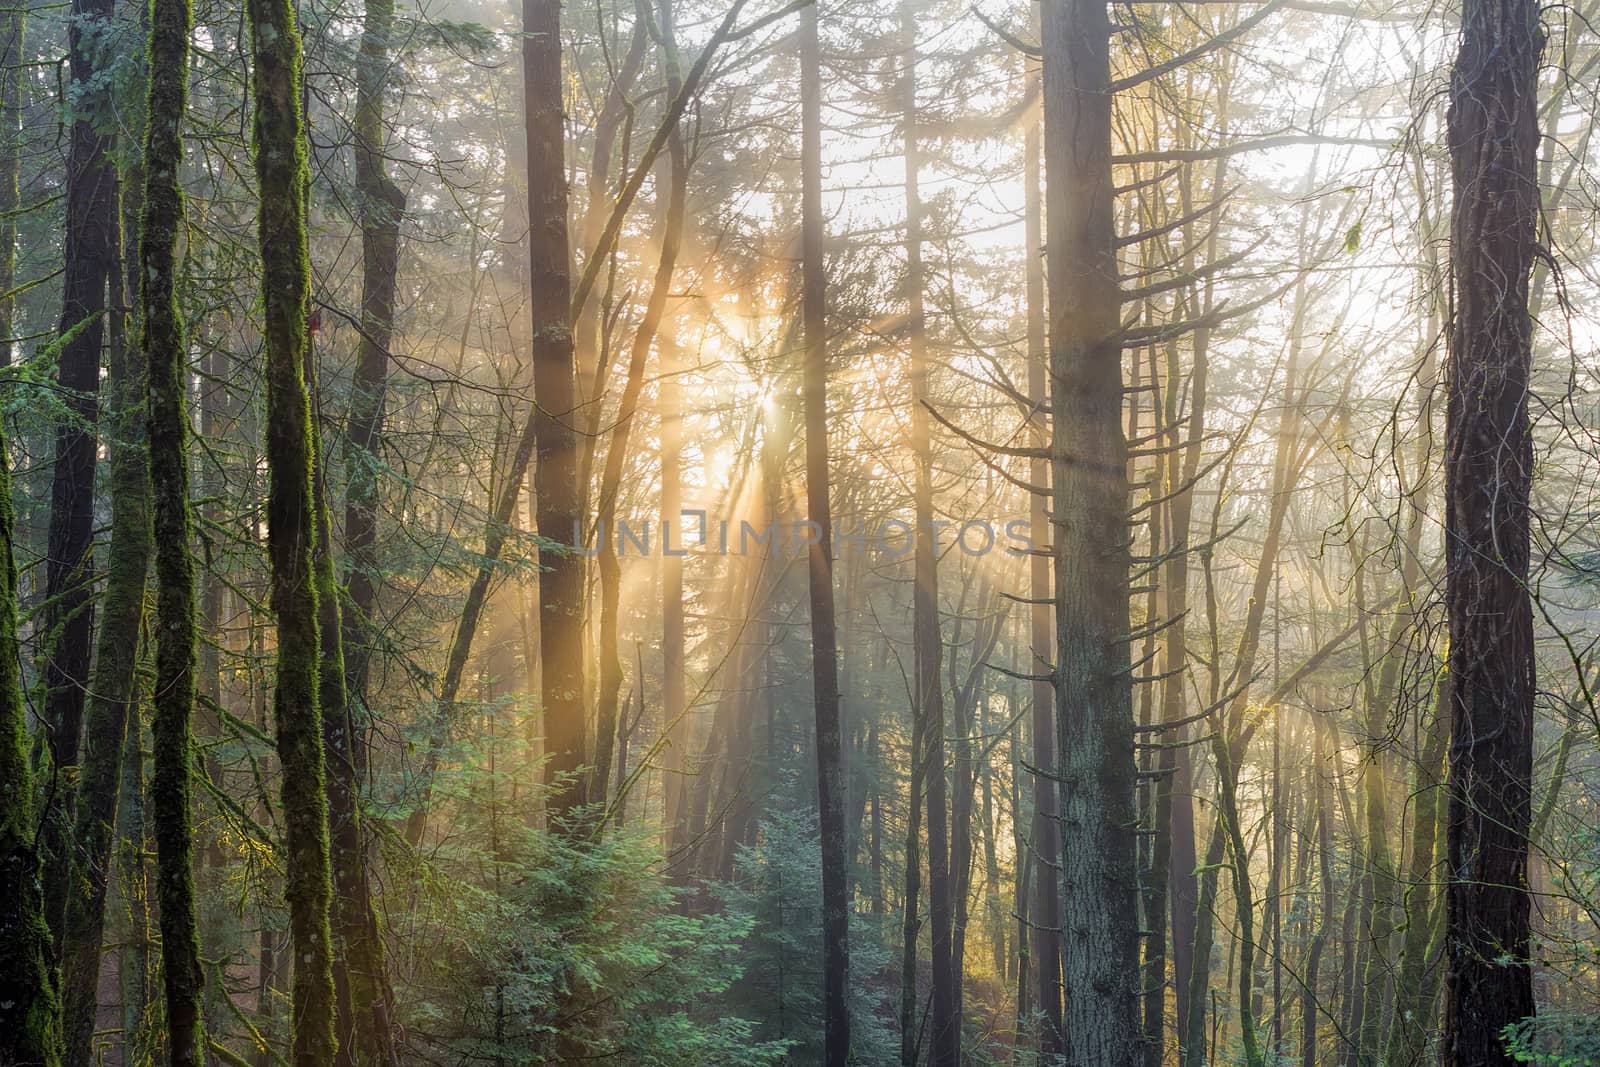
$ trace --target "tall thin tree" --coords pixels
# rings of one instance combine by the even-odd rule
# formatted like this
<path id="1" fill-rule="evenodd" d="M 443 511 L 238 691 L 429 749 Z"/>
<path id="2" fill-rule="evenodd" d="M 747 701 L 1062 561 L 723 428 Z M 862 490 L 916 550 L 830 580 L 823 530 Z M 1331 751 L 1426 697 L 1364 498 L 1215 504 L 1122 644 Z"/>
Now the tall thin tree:
<path id="1" fill-rule="evenodd" d="M 204 1054 L 200 1003 L 203 973 L 200 961 L 193 876 L 190 777 L 194 758 L 191 722 L 196 690 L 196 602 L 190 514 L 187 398 L 188 364 L 185 334 L 176 301 L 177 244 L 185 210 L 179 180 L 183 156 L 181 128 L 185 114 L 192 11 L 189 0 L 154 0 L 151 11 L 150 64 L 140 268 L 143 353 L 148 365 L 147 403 L 157 580 L 156 678 L 153 721 L 154 749 L 152 801 L 159 865 L 158 893 L 168 1034 L 174 1065 L 200 1065 Z"/>
<path id="2" fill-rule="evenodd" d="M 264 306 L 263 341 L 267 390 L 268 548 L 271 565 L 271 605 L 276 617 L 278 653 L 273 708 L 281 772 L 285 836 L 285 878 L 294 962 L 292 1058 L 297 1067 L 328 1067 L 336 1053 L 329 911 L 331 888 L 323 739 L 319 709 L 320 657 L 318 598 L 312 557 L 318 523 L 313 498 L 314 439 L 305 379 L 310 283 L 306 220 L 307 147 L 302 102 L 302 47 L 297 23 L 290 0 L 248 0 L 246 9 L 254 61 L 254 157 L 259 196 L 258 227 Z"/>
<path id="3" fill-rule="evenodd" d="M 849 1058 L 850 1020 L 848 1008 L 849 924 L 844 752 L 838 674 L 837 634 L 834 602 L 827 403 L 826 274 L 822 193 L 822 93 L 818 15 L 814 4 L 803 9 L 799 36 L 802 119 L 802 211 L 801 244 L 803 351 L 802 398 L 805 444 L 805 484 L 808 521 L 812 523 L 808 560 L 809 599 L 822 881 L 824 1060 L 826 1067 L 844 1067 Z"/>
<path id="4" fill-rule="evenodd" d="M 22 59 L 26 36 L 27 4 L 13 3 L 0 16 L 0 366 L 10 365 L 16 306 L 15 296 L 17 216 L 20 205 L 20 175 L 23 146 L 22 115 L 24 100 L 25 69 Z"/>
<path id="5" fill-rule="evenodd" d="M 65 255 L 57 374 L 68 412 L 57 426 L 52 480 L 43 619 L 44 681 L 51 756 L 61 773 L 77 764 L 86 696 L 89 689 L 94 614 L 93 585 L 94 488 L 98 454 L 99 383 L 108 304 L 107 287 L 117 263 L 117 175 L 111 152 L 113 141 L 102 111 L 109 99 L 110 81 L 104 68 L 111 51 L 107 43 L 114 0 L 73 0 L 67 36 L 73 117 L 66 170 Z M 69 866 L 72 791 L 67 790 L 61 812 L 46 812 L 45 899 L 48 919 L 55 933 L 62 927 Z"/>
<path id="6" fill-rule="evenodd" d="M 69 1062 L 91 1062 L 107 893 L 120 797 L 125 734 L 141 732 L 134 699 L 140 642 L 128 635 L 139 635 L 145 614 L 145 598 L 152 539 L 145 416 L 145 355 L 129 342 L 124 270 L 112 273 L 106 393 L 108 400 L 106 418 L 112 516 L 93 672 L 93 687 L 87 701 L 72 841 L 71 875 L 66 895 L 61 951 L 65 1041 Z M 138 270 L 128 261 L 126 275 L 136 290 Z M 126 199 L 137 203 L 143 189 L 131 188 Z M 119 259 L 126 241 L 118 235 Z"/>
<path id="7" fill-rule="evenodd" d="M 329 781 L 330 831 L 335 858 L 333 874 L 337 894 L 332 926 L 340 948 L 335 960 L 335 987 L 345 1011 L 340 1020 L 340 1056 L 350 1064 L 385 1064 L 394 1061 L 390 991 L 368 873 L 370 835 L 363 825 L 360 808 L 371 719 L 368 688 L 375 645 L 379 590 L 377 551 L 378 488 L 399 262 L 400 228 L 406 204 L 406 193 L 388 175 L 386 157 L 386 96 L 392 64 L 393 0 L 366 0 L 358 60 L 354 155 L 362 247 L 361 332 L 344 441 L 347 477 L 344 518 L 346 607 L 341 614 L 341 641 L 346 707 L 342 718 L 325 718 Z"/>
<path id="8" fill-rule="evenodd" d="M 1031 691 L 1030 721 L 1032 734 L 1033 820 L 1029 838 L 1034 874 L 1030 961 L 1035 970 L 1038 1006 L 1041 1016 L 1037 1050 L 1047 1058 L 1062 1052 L 1061 1015 L 1062 1010 L 1059 859 L 1060 855 L 1055 776 L 1054 688 L 1049 669 L 1055 658 L 1051 604 L 1051 566 L 1048 543 L 1049 462 L 1041 452 L 1030 460 L 1029 534 L 1035 542 L 1029 562 L 1029 623 Z M 1043 224 L 1040 112 L 1031 108 L 1024 148 L 1028 395 L 1033 408 L 1030 424 L 1036 448 L 1045 449 L 1048 439 L 1048 355 Z"/>
<path id="9" fill-rule="evenodd" d="M 945 716 L 941 673 L 942 643 L 938 597 L 936 528 L 934 524 L 929 379 L 924 288 L 922 204 L 919 184 L 921 165 L 917 102 L 917 22 L 914 4 L 904 3 L 901 9 L 902 59 L 902 107 L 906 225 L 907 345 L 911 391 L 910 440 L 914 465 L 913 698 L 922 744 L 912 757 L 921 760 L 926 806 L 931 978 L 930 1053 L 934 1067 L 955 1067 L 960 1052 L 952 929 L 955 879 L 952 872 L 945 746 Z M 911 804 L 924 802 L 914 794 Z"/>

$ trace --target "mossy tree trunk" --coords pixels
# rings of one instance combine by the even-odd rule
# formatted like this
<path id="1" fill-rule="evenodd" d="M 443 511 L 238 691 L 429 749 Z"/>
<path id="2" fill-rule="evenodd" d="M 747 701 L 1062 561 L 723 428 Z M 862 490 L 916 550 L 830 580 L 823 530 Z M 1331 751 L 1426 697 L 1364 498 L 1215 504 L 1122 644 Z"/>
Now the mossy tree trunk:
<path id="1" fill-rule="evenodd" d="M 11 502 L 9 469 L 4 438 L 0 434 L 0 961 L 0 1062 L 35 1067 L 59 1067 L 62 1063 L 60 1005 L 51 960 L 51 939 L 43 912 L 33 798 L 33 780 L 28 757 L 27 713 L 22 692 L 17 620 L 17 580 L 12 551 L 15 516 Z"/>
<path id="2" fill-rule="evenodd" d="M 302 49 L 293 9 L 288 0 L 249 0 L 246 10 L 255 65 L 253 147 L 259 199 L 258 228 L 264 300 L 263 342 L 267 391 L 268 545 L 271 567 L 271 604 L 277 624 L 277 666 L 273 708 L 281 771 L 285 840 L 285 877 L 294 961 L 292 1058 L 297 1067 L 325 1067 L 335 1061 L 334 996 L 329 908 L 331 893 L 323 739 L 318 697 L 322 678 L 317 586 L 312 554 L 319 521 L 313 504 L 314 441 L 304 371 L 307 346 L 310 279 L 306 224 L 307 145 L 301 101 Z"/>
<path id="3" fill-rule="evenodd" d="M 195 903 L 190 788 L 193 747 L 191 720 L 196 691 L 196 593 L 190 538 L 186 341 L 175 297 L 176 249 L 184 211 L 178 176 L 182 159 L 181 126 L 186 112 L 188 52 L 192 13 L 189 0 L 152 0 L 150 40 L 151 63 L 145 150 L 145 189 L 139 270 L 144 354 L 148 364 L 148 412 L 157 581 L 156 681 L 152 719 L 154 744 L 152 807 L 157 848 L 159 909 L 168 1038 L 173 1064 L 202 1064 L 204 1049 L 201 1014 L 202 975 Z"/>
<path id="4" fill-rule="evenodd" d="M 142 728 L 138 715 L 131 716 L 125 734 L 118 811 L 117 899 L 120 910 L 118 930 L 120 945 L 118 965 L 123 1027 L 122 1046 L 124 1063 L 141 1063 L 152 1054 L 155 1033 L 150 1011 L 150 989 L 153 977 L 150 902 L 152 898 L 147 861 L 145 774 Z M 138 684 L 134 706 L 141 709 L 152 704 L 152 682 L 147 671 L 135 677 Z M 148 668 L 151 649 L 147 640 L 145 656 Z"/>

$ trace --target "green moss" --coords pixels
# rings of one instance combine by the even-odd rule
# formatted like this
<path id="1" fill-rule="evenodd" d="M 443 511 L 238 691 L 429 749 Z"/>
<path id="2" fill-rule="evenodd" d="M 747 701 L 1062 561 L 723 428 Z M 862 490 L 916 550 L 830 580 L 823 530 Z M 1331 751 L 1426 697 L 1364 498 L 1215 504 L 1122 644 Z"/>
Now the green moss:
<path id="1" fill-rule="evenodd" d="M 191 723 L 196 690 L 196 608 L 194 563 L 191 551 L 186 399 L 187 364 L 184 334 L 175 299 L 176 246 L 184 210 L 177 179 L 182 153 L 180 126 L 186 108 L 188 43 L 193 14 L 188 0 L 152 0 L 145 192 L 140 278 L 144 352 L 148 361 L 148 418 L 157 574 L 156 683 L 152 722 L 153 740 L 152 810 L 157 845 L 160 924 L 163 948 L 169 1044 L 174 1064 L 201 1064 L 206 1043 L 201 1020 L 202 969 L 200 960 L 192 866 L 193 834 L 189 799 L 193 741 Z"/>
<path id="2" fill-rule="evenodd" d="M 313 551 L 317 523 L 312 490 L 314 439 L 304 372 L 310 283 L 304 195 L 308 180 L 304 123 L 301 111 L 301 44 L 291 4 L 284 0 L 248 0 L 247 9 L 254 62 L 254 158 L 259 195 L 258 233 L 262 264 L 264 357 L 267 390 L 268 544 L 271 567 L 271 604 L 277 620 L 278 656 L 274 703 L 285 828 L 285 883 L 295 964 L 292 1056 L 297 1067 L 325 1067 L 335 1061 L 334 998 L 329 910 L 331 889 L 322 725 L 320 720 L 321 648 Z"/>
<path id="3" fill-rule="evenodd" d="M 18 653 L 16 573 L 12 554 L 14 522 L 4 438 L 0 436 L 0 573 L 0 961 L 0 1063 L 45 1067 L 58 1067 L 62 1063 L 60 1003 L 50 962 L 50 934 L 44 917 L 39 857 L 34 847 L 32 776 L 27 754 L 26 712 L 22 693 Z"/>

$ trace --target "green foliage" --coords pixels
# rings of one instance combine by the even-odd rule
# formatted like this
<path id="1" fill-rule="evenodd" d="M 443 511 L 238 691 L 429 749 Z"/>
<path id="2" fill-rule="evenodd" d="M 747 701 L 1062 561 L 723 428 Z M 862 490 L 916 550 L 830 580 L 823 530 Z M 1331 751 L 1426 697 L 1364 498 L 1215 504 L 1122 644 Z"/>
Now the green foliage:
<path id="1" fill-rule="evenodd" d="M 1344 238 L 1344 248 L 1347 253 L 1353 254 L 1358 251 L 1361 245 L 1363 230 L 1363 223 L 1359 220 L 1347 228 Z"/>
<path id="2" fill-rule="evenodd" d="M 469 769 L 454 780 L 464 787 L 451 839 L 418 874 L 417 916 L 422 925 L 417 970 L 396 988 L 407 1033 L 439 1056 L 512 1065 L 592 1060 L 655 1067 L 686 1067 L 703 1064 L 758 1067 L 783 1060 L 789 1043 L 762 1035 L 758 1024 L 726 1009 L 733 988 L 743 985 L 754 918 L 733 908 L 696 916 L 681 913 L 679 894 L 665 876 L 657 828 L 637 827 L 592 837 L 549 832 L 524 820 L 528 799 L 524 792 L 512 807 L 505 799 L 528 780 L 529 767 L 513 758 L 514 742 L 492 739 L 457 752 Z M 516 778 L 496 771 L 496 767 L 516 766 Z"/>
<path id="3" fill-rule="evenodd" d="M 757 844 L 739 855 L 736 883 L 719 890 L 727 910 L 751 916 L 756 926 L 745 953 L 751 975 L 732 992 L 731 1008 L 760 1019 L 763 1035 L 795 1043 L 794 1062 L 821 1063 L 823 1050 L 820 850 L 816 811 L 801 806 L 775 810 L 764 819 Z M 873 981 L 891 967 L 883 931 L 897 937 L 899 918 L 886 915 L 883 930 L 873 928 L 871 916 L 851 915 L 851 1033 L 853 1062 L 865 1065 L 897 1063 L 899 1046 L 888 989 Z"/>
<path id="4" fill-rule="evenodd" d="M 1600 1062 L 1600 1020 L 1592 1012 L 1557 1011 L 1527 1018 L 1506 1028 L 1504 1033 L 1507 1049 L 1517 1062 L 1546 1067 L 1592 1067 Z"/>
<path id="5" fill-rule="evenodd" d="M 498 35 L 490 29 L 476 22 L 432 18 L 405 20 L 403 24 L 406 31 L 408 49 L 421 48 L 438 48 L 466 57 L 478 57 L 492 52 L 496 48 Z"/>

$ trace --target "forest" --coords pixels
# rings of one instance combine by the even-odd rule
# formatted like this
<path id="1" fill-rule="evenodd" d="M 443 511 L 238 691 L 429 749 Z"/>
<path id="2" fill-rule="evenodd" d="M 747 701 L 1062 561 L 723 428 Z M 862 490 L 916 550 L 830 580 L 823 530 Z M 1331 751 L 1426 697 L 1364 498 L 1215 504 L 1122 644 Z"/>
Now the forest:
<path id="1" fill-rule="evenodd" d="M 1600 0 L 241 0 L 2 0 L 0 26 L 0 1067 L 509 1067 L 533 1064 L 747 1067 L 1577 1067 L 1600 1064 L 1600 153 Z"/>

